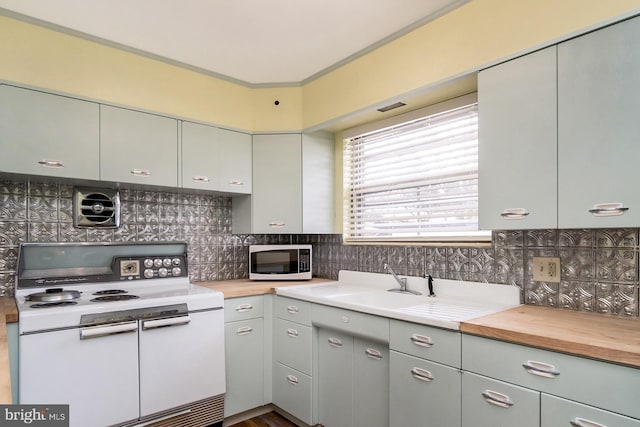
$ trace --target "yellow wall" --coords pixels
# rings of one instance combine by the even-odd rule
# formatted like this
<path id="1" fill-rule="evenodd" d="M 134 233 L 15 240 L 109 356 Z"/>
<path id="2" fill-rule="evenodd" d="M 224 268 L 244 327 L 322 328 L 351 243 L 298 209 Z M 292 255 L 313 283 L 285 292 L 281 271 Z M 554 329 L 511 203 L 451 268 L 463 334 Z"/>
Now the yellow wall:
<path id="1" fill-rule="evenodd" d="M 460 8 L 302 87 L 250 88 L 34 25 L 0 16 L 0 79 L 95 99 L 255 132 L 288 131 L 322 127 L 347 115 L 366 110 L 391 98 L 432 88 L 455 77 L 472 72 L 485 65 L 534 48 L 572 33 L 640 8 L 640 0 L 472 0 Z M 273 105 L 277 98 L 280 106 Z"/>
<path id="2" fill-rule="evenodd" d="M 461 7 L 390 43 L 306 85 L 303 92 L 304 128 L 315 127 L 355 111 L 370 107 L 402 94 L 436 85 L 457 76 L 473 72 L 486 65 L 525 51 L 628 12 L 640 7 L 640 0 L 617 0 L 611 1 L 591 0 L 473 0 Z"/>

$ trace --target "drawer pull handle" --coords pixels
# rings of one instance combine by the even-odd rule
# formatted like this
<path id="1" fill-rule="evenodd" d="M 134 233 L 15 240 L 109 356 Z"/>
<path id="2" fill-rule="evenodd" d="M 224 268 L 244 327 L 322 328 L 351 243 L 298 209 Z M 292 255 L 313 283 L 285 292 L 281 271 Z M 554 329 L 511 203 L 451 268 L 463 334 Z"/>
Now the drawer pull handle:
<path id="1" fill-rule="evenodd" d="M 548 364 L 541 362 L 533 361 L 529 360 L 522 365 L 528 373 L 539 376 L 553 379 L 560 375 L 560 372 L 556 369 L 554 365 Z"/>
<path id="2" fill-rule="evenodd" d="M 592 208 L 587 211 L 597 217 L 620 216 L 630 209 L 626 207 L 621 203 L 603 203 L 601 204 L 595 204 Z"/>
<path id="3" fill-rule="evenodd" d="M 296 338 L 299 336 L 299 332 L 297 330 L 290 328 L 287 329 L 287 334 L 289 337 Z"/>
<path id="4" fill-rule="evenodd" d="M 365 351 L 366 356 L 374 360 L 381 360 L 383 357 L 381 352 L 375 349 L 369 348 L 368 347 Z"/>
<path id="5" fill-rule="evenodd" d="M 299 312 L 299 308 L 297 306 L 293 305 L 288 305 L 287 308 L 288 313 L 293 314 L 297 314 Z"/>
<path id="6" fill-rule="evenodd" d="M 192 179 L 194 182 L 201 183 L 207 183 L 211 180 L 206 176 L 193 176 Z"/>
<path id="7" fill-rule="evenodd" d="M 134 169 L 130 171 L 130 173 L 136 176 L 145 177 L 149 177 L 151 174 L 152 173 L 148 170 L 146 169 Z"/>
<path id="8" fill-rule="evenodd" d="M 287 375 L 287 380 L 290 384 L 294 385 L 298 385 L 299 381 L 295 376 L 291 375 Z"/>
<path id="9" fill-rule="evenodd" d="M 236 332 L 237 335 L 245 335 L 250 333 L 254 330 L 250 327 L 240 327 L 242 328 L 238 328 Z"/>
<path id="10" fill-rule="evenodd" d="M 418 334 L 413 334 L 410 338 L 413 344 L 414 344 L 421 347 L 429 348 L 433 346 L 434 344 L 431 338 L 431 337 Z"/>
<path id="11" fill-rule="evenodd" d="M 574 418 L 574 419 L 570 421 L 570 425 L 576 427 L 607 427 L 605 425 L 588 420 L 581 418 Z"/>
<path id="12" fill-rule="evenodd" d="M 329 345 L 330 345 L 337 348 L 342 347 L 343 344 L 341 340 L 337 338 L 333 337 L 330 337 L 328 340 Z"/>
<path id="13" fill-rule="evenodd" d="M 249 311 L 253 309 L 253 307 L 251 304 L 247 303 L 246 304 L 242 304 L 237 306 L 236 311 L 239 313 L 241 313 Z"/>
<path id="14" fill-rule="evenodd" d="M 507 395 L 497 392 L 490 390 L 485 390 L 482 394 L 483 398 L 490 404 L 500 407 L 505 408 L 509 408 L 515 404 Z"/>
<path id="15" fill-rule="evenodd" d="M 415 367 L 411 369 L 411 373 L 416 379 L 427 382 L 431 382 L 434 379 L 431 372 L 421 368 Z"/>
<path id="16" fill-rule="evenodd" d="M 285 223 L 280 221 L 276 222 L 275 220 L 274 222 L 270 222 L 268 225 L 273 228 L 281 228 L 285 227 Z"/>
<path id="17" fill-rule="evenodd" d="M 39 164 L 45 167 L 54 168 L 61 168 L 65 167 L 63 162 L 59 160 L 47 159 L 43 159 L 37 162 Z"/>
<path id="18" fill-rule="evenodd" d="M 504 209 L 500 214 L 501 217 L 508 220 L 518 220 L 523 219 L 530 214 L 525 210 L 527 209 L 521 208 L 507 208 L 509 209 Z"/>
<path id="19" fill-rule="evenodd" d="M 235 185 L 240 186 L 244 185 L 244 182 L 240 180 L 233 180 L 228 182 L 229 185 Z"/>

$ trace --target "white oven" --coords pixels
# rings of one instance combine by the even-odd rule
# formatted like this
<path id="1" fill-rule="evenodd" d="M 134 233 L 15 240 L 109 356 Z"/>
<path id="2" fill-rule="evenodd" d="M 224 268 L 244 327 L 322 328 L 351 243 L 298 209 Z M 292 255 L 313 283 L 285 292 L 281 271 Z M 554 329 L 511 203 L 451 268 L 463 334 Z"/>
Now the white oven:
<path id="1" fill-rule="evenodd" d="M 186 260 L 186 244 L 25 244 L 21 247 L 16 297 L 20 314 L 19 331 L 19 399 L 22 404 L 70 404 L 70 427 L 182 425 L 199 426 L 222 425 L 225 386 L 224 365 L 224 301 L 221 293 L 188 283 Z"/>

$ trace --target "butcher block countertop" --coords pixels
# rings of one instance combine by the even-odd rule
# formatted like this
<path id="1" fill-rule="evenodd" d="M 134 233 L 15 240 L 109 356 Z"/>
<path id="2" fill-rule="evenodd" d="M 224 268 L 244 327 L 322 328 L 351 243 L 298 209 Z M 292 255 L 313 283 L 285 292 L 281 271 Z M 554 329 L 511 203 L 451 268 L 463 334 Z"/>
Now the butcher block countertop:
<path id="1" fill-rule="evenodd" d="M 485 337 L 567 353 L 631 366 L 640 368 L 640 318 L 621 318 L 591 313 L 579 312 L 543 307 L 526 305 L 460 323 L 461 331 Z"/>
<path id="2" fill-rule="evenodd" d="M 9 360 L 9 355 L 7 339 L 6 323 L 18 322 L 18 311 L 13 298 L 7 297 L 0 297 L 0 374 L 0 400 L 0 404 L 8 404 L 12 403 L 11 384 Z"/>
<path id="3" fill-rule="evenodd" d="M 296 286 L 310 284 L 316 284 L 326 282 L 330 282 L 333 280 L 320 278 L 314 278 L 310 280 L 294 281 L 254 281 L 247 279 L 243 279 L 219 281 L 212 281 L 196 282 L 195 284 L 219 291 L 223 293 L 225 299 L 246 296 L 269 294 L 275 294 L 275 288 L 289 286 Z"/>

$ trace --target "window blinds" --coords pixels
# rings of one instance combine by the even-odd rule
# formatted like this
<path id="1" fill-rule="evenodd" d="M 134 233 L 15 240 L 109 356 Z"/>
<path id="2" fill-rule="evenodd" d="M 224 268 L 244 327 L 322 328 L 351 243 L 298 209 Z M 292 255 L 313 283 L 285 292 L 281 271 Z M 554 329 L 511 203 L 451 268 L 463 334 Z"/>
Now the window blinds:
<path id="1" fill-rule="evenodd" d="M 344 156 L 345 184 L 344 234 L 346 240 L 477 240 L 477 236 L 486 236 L 487 232 L 478 232 L 478 138 L 477 103 L 432 115 L 395 126 L 351 138 L 346 141 Z"/>

